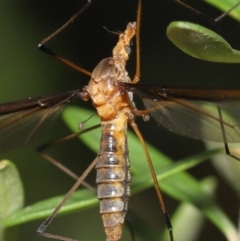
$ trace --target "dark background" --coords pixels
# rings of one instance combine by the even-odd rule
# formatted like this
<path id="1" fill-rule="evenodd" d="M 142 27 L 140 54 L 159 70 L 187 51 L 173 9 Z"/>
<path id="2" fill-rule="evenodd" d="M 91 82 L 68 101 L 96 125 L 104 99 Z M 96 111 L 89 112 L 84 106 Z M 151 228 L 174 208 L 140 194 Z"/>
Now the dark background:
<path id="1" fill-rule="evenodd" d="M 0 103 L 11 101 L 38 95 L 47 94 L 74 88 L 78 88 L 86 84 L 89 78 L 75 71 L 44 54 L 37 49 L 37 44 L 66 20 L 82 6 L 85 1 L 54 1 L 50 0 L 34 1 L 27 0 L 17 1 L 0 1 Z M 169 0 L 143 0 L 143 7 L 141 29 L 141 83 L 150 84 L 205 87 L 240 88 L 239 82 L 240 70 L 239 65 L 231 65 L 210 63 L 195 59 L 184 54 L 169 42 L 165 34 L 167 25 L 174 20 L 191 21 L 213 29 L 229 40 L 234 47 L 240 49 L 239 31 L 234 32 L 238 26 L 237 22 L 228 18 L 215 26 Z M 128 21 L 135 21 L 136 17 L 137 1 L 121 0 L 93 0 L 92 6 L 73 24 L 49 44 L 57 52 L 91 72 L 101 59 L 110 56 L 117 37 L 104 30 L 103 26 L 112 31 L 124 30 Z M 67 134 L 70 132 L 60 118 L 53 129 L 38 141 L 23 148 L 12 151 L 1 153 L 0 158 L 9 158 L 17 165 L 23 180 L 26 196 L 25 204 L 29 205 L 46 198 L 65 193 L 74 183 L 71 179 L 41 158 L 34 150 L 37 145 Z M 172 134 L 160 127 L 154 121 L 139 127 L 145 138 L 163 152 L 176 160 L 204 150 L 203 144 L 199 141 L 195 141 Z M 66 216 L 56 219 L 52 225 L 53 232 L 57 234 L 60 226 L 61 234 L 71 237 L 77 237 L 82 240 L 105 239 L 98 210 L 94 208 L 79 215 L 75 214 Z M 53 149 L 54 156 L 63 163 L 79 174 L 86 168 L 95 155 L 77 140 Z M 134 207 L 134 212 L 142 212 L 140 207 L 145 207 L 144 211 L 156 226 L 160 225 L 158 216 L 154 221 L 151 215 L 155 210 L 160 209 L 153 190 L 148 190 L 141 194 L 133 197 L 129 207 Z M 219 203 L 232 218 L 233 222 L 237 224 L 238 214 L 238 199 L 228 187 L 222 181 L 218 193 Z M 45 240 L 37 236 L 35 232 L 41 221 L 22 225 L 19 240 Z M 207 240 L 214 238 L 220 240 L 226 240 L 212 224 L 207 223 L 199 240 L 203 238 Z M 210 175 L 217 175 L 209 162 L 191 170 L 195 177 L 200 178 Z M 192 6 L 210 16 L 215 17 L 219 16 L 219 11 L 200 1 L 188 1 Z M 135 60 L 134 51 L 127 67 L 131 75 L 134 75 Z M 170 214 L 174 212 L 176 202 L 166 197 L 167 204 Z M 80 106 L 87 106 L 91 109 L 91 104 L 80 102 Z M 129 236 L 125 235 L 122 240 L 130 240 Z M 156 128 L 159 129 L 156 135 Z"/>

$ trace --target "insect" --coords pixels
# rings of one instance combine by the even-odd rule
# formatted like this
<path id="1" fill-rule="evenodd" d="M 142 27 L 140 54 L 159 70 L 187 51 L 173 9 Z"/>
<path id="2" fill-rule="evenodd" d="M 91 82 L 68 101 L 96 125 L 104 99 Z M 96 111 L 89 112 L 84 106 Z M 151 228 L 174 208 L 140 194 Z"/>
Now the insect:
<path id="1" fill-rule="evenodd" d="M 44 105 L 44 102 L 40 102 L 42 101 L 38 102 L 38 104 L 43 105 Z M 124 87 L 128 88 L 133 88 L 131 87 L 127 87 L 127 85 Z M 139 93 L 141 96 L 142 94 L 141 93 L 141 89 Z M 154 93 L 155 92 L 151 93 L 150 91 L 150 95 Z M 145 93 L 148 93 L 144 91 L 142 91 Z M 133 89 L 131 89 L 131 90 L 132 90 Z M 146 90 L 147 90 L 147 89 L 146 88 Z"/>

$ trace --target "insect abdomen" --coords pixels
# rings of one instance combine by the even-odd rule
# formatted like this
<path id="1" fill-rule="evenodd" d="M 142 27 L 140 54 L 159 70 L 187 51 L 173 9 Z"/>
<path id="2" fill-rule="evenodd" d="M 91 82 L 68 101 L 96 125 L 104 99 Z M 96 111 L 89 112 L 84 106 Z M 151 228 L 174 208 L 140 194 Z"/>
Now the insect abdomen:
<path id="1" fill-rule="evenodd" d="M 127 125 L 127 120 L 115 119 L 107 122 L 102 122 L 102 132 L 101 145 L 98 157 L 99 161 L 96 167 L 97 171 L 98 197 L 100 204 L 100 212 L 102 216 L 104 226 L 107 237 L 107 241 L 115 241 L 120 239 L 125 216 L 127 209 L 127 204 L 130 194 L 130 190 L 129 186 L 130 182 L 130 172 L 129 170 L 130 166 L 128 158 L 127 139 L 126 131 Z"/>

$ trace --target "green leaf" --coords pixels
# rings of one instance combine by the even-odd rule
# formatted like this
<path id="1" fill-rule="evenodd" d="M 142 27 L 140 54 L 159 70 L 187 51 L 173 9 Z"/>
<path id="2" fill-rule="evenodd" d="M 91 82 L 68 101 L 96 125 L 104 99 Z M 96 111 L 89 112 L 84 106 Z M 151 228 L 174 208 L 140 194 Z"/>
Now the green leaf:
<path id="1" fill-rule="evenodd" d="M 202 213 L 194 206 L 188 202 L 182 202 L 178 207 L 171 219 L 174 229 L 174 236 L 178 238 L 176 239 L 179 241 L 197 241 L 203 227 L 204 221 L 204 217 Z M 217 186 L 217 181 L 215 178 L 209 177 L 204 179 L 204 180 L 200 182 L 201 187 L 207 192 L 214 198 L 214 196 Z M 168 232 L 165 231 L 162 236 L 160 240 L 168 240 Z M 183 232 L 184 229 L 185 231 L 186 224 L 187 222 L 188 226 L 187 232 Z"/>
<path id="2" fill-rule="evenodd" d="M 40 219 L 48 217 L 56 207 L 62 200 L 64 196 L 58 196 L 42 201 L 38 202 L 30 206 L 26 207 L 20 211 L 10 216 L 4 223 L 5 227 L 11 227 L 16 225 L 25 223 L 31 221 Z M 81 190 L 74 192 L 72 196 L 71 197 L 61 209 L 58 214 L 65 214 L 73 212 L 77 210 L 84 210 L 92 207 L 97 205 L 98 203 L 98 199 L 97 201 L 96 195 L 87 190 Z"/>
<path id="3" fill-rule="evenodd" d="M 230 187 L 234 190 L 237 195 L 238 197 L 240 193 L 240 188 L 238 184 L 239 183 L 240 183 L 240 162 L 227 155 L 217 155 L 212 158 L 212 163 L 216 169 L 217 169 L 220 174 L 226 181 Z M 238 157 L 240 152 L 240 147 L 239 143 L 237 144 L 232 144 L 229 146 L 230 150 L 231 153 Z M 218 143 L 205 143 L 205 145 L 207 149 L 218 148 L 220 144 Z"/>
<path id="4" fill-rule="evenodd" d="M 1 241 L 5 241 L 16 240 L 18 231 L 17 229 L 11 230 L 6 230 L 4 225 L 4 221 L 6 220 L 12 215 L 18 211 L 23 207 L 24 197 L 23 187 L 17 170 L 13 163 L 7 160 L 3 160 L 1 161 L 0 162 L 0 239 Z"/>
<path id="5" fill-rule="evenodd" d="M 171 42 L 184 52 L 189 55 L 193 57 L 208 61 L 214 62 L 229 63 L 240 63 L 240 51 L 231 48 L 230 44 L 218 34 L 206 28 L 199 25 L 188 22 L 178 22 L 176 21 L 169 24 L 167 28 L 167 36 Z"/>

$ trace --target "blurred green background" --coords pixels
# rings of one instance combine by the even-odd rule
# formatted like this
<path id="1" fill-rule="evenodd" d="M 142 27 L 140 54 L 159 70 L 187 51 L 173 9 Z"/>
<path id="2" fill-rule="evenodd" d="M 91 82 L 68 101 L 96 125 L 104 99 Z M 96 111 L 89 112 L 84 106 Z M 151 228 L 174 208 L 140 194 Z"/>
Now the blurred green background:
<path id="1" fill-rule="evenodd" d="M 38 95 L 48 94 L 69 89 L 82 87 L 87 84 L 88 78 L 51 58 L 37 49 L 37 44 L 65 21 L 83 5 L 86 1 L 54 1 L 50 0 L 34 1 L 27 0 L 17 1 L 0 1 L 0 103 L 11 101 Z M 170 0 L 143 0 L 143 7 L 141 29 L 141 83 L 150 84 L 207 87 L 240 88 L 239 80 L 240 72 L 239 65 L 231 65 L 210 63 L 195 59 L 184 54 L 168 41 L 165 34 L 166 28 L 171 21 L 182 20 L 191 21 L 213 29 L 228 40 L 234 48 L 240 49 L 238 23 L 230 18 L 224 19 L 220 24 L 213 26 L 208 22 L 176 4 Z M 135 21 L 136 17 L 137 1 L 121 0 L 93 0 L 92 6 L 71 26 L 48 45 L 56 51 L 91 72 L 100 60 L 111 55 L 111 51 L 118 37 L 104 30 L 103 26 L 112 31 L 124 30 L 128 21 Z M 67 192 L 74 182 L 71 178 L 67 176 L 40 157 L 34 149 L 38 145 L 70 133 L 60 118 L 52 129 L 36 142 L 26 147 L 0 154 L 0 159 L 7 158 L 13 161 L 18 167 L 24 183 L 26 198 L 25 204 L 29 205 L 38 201 Z M 145 139 L 166 154 L 177 160 L 202 151 L 205 146 L 199 141 L 194 141 L 174 134 L 158 126 L 154 120 L 144 124 L 140 119 L 138 123 Z M 77 237 L 81 240 L 104 240 L 105 236 L 102 226 L 101 219 L 98 213 L 98 207 L 79 214 L 72 214 L 55 219 L 50 228 L 54 234 L 61 230 L 61 234 L 70 237 Z M 96 155 L 88 150 L 83 144 L 76 140 L 57 147 L 53 147 L 49 152 L 65 165 L 80 175 Z M 236 224 L 238 219 L 239 199 L 222 180 L 208 161 L 189 172 L 199 179 L 209 175 L 216 175 L 220 182 L 217 194 L 218 201 Z M 132 215 L 136 213 L 143 217 L 155 227 L 165 227 L 160 208 L 153 189 L 132 197 L 130 204 Z M 46 239 L 38 236 L 35 231 L 42 221 L 36 221 L 21 226 L 19 240 L 37 241 Z M 206 239 L 226 240 L 221 234 L 211 223 L 207 222 L 198 240 Z M 201 1 L 191 0 L 187 2 L 197 9 L 214 18 L 220 15 L 219 11 Z M 165 197 L 169 213 L 173 213 L 178 202 Z M 133 53 L 127 68 L 132 76 L 134 75 L 135 57 L 133 47 Z M 95 175 L 94 170 L 88 179 L 89 183 L 94 183 Z M 79 100 L 79 105 L 91 108 L 91 104 Z M 130 240 L 127 230 L 122 240 Z"/>

